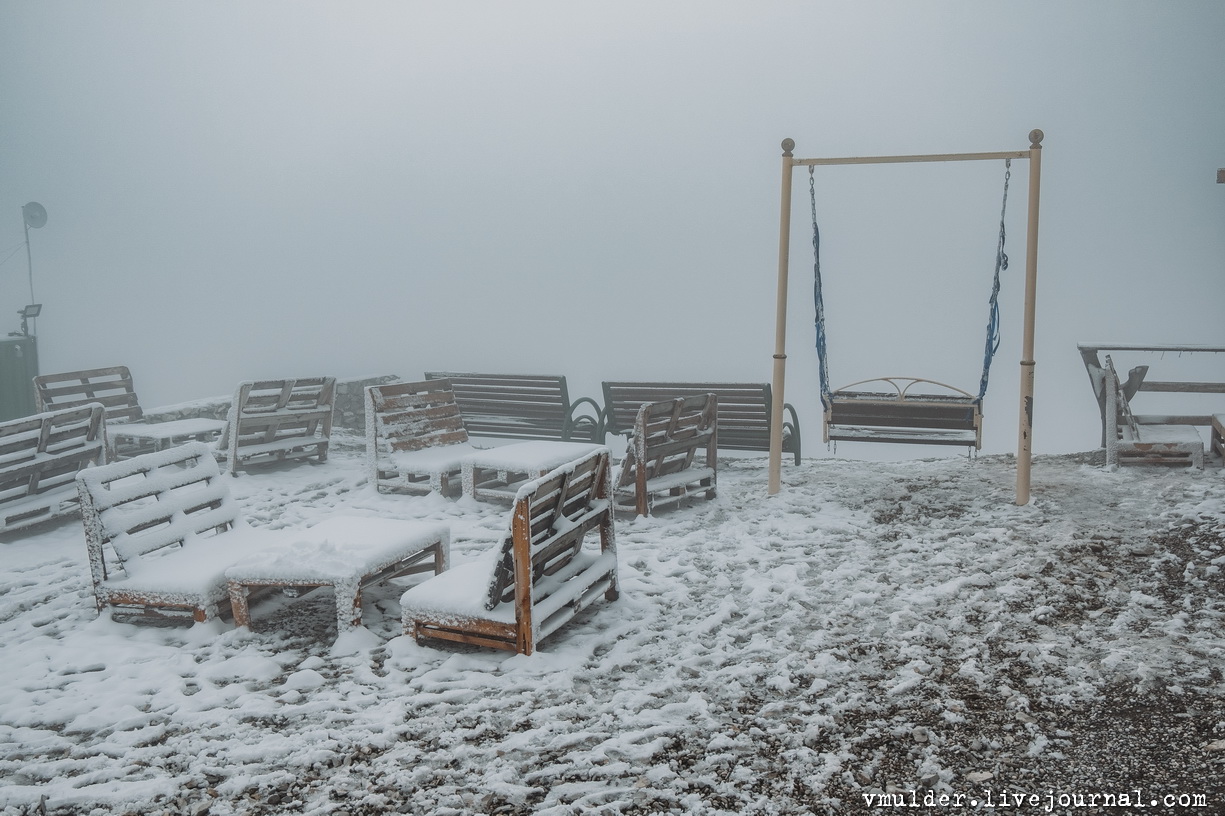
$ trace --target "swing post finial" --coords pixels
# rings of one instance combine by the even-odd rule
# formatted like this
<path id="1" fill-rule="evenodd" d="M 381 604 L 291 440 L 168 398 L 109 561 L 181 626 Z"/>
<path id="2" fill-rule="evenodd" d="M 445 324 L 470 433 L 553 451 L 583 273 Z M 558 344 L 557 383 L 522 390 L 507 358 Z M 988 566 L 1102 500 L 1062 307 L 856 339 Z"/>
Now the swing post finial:
<path id="1" fill-rule="evenodd" d="M 788 158 L 793 157 L 793 151 L 795 147 L 795 143 L 793 139 L 787 138 L 780 143 L 783 150 L 783 156 Z"/>
<path id="2" fill-rule="evenodd" d="M 1030 149 L 1039 149 L 1041 146 L 1041 142 L 1044 137 L 1043 131 L 1039 129 L 1034 129 L 1029 133 L 1030 145 Z"/>

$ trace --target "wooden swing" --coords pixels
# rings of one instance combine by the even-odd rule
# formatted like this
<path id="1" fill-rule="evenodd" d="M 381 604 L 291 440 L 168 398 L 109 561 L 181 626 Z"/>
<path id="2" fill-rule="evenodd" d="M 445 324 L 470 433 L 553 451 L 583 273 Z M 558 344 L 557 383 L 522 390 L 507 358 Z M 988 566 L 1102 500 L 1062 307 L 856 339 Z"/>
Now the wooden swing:
<path id="1" fill-rule="evenodd" d="M 998 275 L 1004 264 L 1002 224 L 995 282 L 992 296 L 986 360 L 978 396 L 918 377 L 888 377 L 858 382 L 837 391 L 829 389 L 825 357 L 823 307 L 820 297 L 819 262 L 816 266 L 817 323 L 825 433 L 852 436 L 857 441 L 963 444 L 977 449 L 981 443 L 981 401 L 985 389 L 990 357 L 998 347 Z M 782 422 L 786 360 L 786 321 L 793 169 L 799 166 L 997 160 L 1025 159 L 1029 161 L 1029 189 L 1023 322 L 1021 336 L 1021 374 L 1018 428 L 1016 505 L 1025 505 L 1029 502 L 1032 450 L 1034 363 L 1033 359 L 1037 270 L 1037 244 L 1042 130 L 1031 130 L 1028 150 L 966 153 L 797 159 L 792 138 L 783 140 L 778 276 L 771 416 L 771 431 L 768 494 L 773 495 L 781 490 Z M 939 385 L 947 394 L 920 394 L 911 390 L 929 385 Z M 893 392 L 856 388 L 881 381 Z M 814 252 L 819 247 L 814 213 Z"/>
<path id="2" fill-rule="evenodd" d="M 1005 220 L 1008 190 L 1011 173 L 1011 159 L 1005 159 L 1005 173 L 994 277 L 989 304 L 989 316 L 983 367 L 978 395 L 951 385 L 920 377 L 890 376 L 861 380 L 835 390 L 829 388 L 824 309 L 820 263 L 820 232 L 817 218 L 814 167 L 809 165 L 809 185 L 813 235 L 814 265 L 814 297 L 816 313 L 816 343 L 820 361 L 820 384 L 824 418 L 822 439 L 829 444 L 840 441 L 961 446 L 978 451 L 982 442 L 982 402 L 986 392 L 991 362 L 999 345 L 999 314 L 998 299 L 1001 272 L 1007 270 L 1008 260 L 1005 250 Z M 858 389 L 866 385 L 876 385 L 874 390 Z M 931 386 L 941 389 L 939 393 L 929 393 Z M 892 390 L 880 390 L 885 385 Z"/>

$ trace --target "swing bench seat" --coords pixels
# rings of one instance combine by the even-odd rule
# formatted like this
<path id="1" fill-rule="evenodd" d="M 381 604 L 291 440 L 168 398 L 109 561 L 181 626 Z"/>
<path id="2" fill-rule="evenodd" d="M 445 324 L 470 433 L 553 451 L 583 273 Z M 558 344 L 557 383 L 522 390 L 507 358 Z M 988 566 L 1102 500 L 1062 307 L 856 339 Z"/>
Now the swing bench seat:
<path id="1" fill-rule="evenodd" d="M 827 443 L 841 441 L 962 446 L 981 450 L 982 415 L 980 402 L 972 395 L 951 386 L 929 380 L 905 377 L 883 377 L 854 383 L 832 393 L 824 412 L 824 439 Z M 911 394 L 908 389 L 919 383 L 934 385 L 952 392 L 947 394 Z M 851 389 L 873 383 L 888 383 L 894 392 Z"/>

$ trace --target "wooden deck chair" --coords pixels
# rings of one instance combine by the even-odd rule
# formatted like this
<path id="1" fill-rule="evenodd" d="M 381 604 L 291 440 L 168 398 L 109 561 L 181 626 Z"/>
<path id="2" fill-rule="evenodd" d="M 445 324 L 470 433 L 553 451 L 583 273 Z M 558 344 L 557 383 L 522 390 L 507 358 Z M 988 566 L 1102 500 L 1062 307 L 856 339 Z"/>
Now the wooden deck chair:
<path id="1" fill-rule="evenodd" d="M 1110 356 L 1105 355 L 1106 379 L 1106 464 L 1110 467 L 1122 464 L 1143 464 L 1203 468 L 1205 451 L 1203 440 L 1192 426 L 1169 424 L 1140 424 L 1133 414 L 1123 385 L 1120 381 Z"/>
<path id="2" fill-rule="evenodd" d="M 326 462 L 333 421 L 335 377 L 310 378 L 246 381 L 239 384 L 230 409 L 227 424 L 215 452 L 231 472 L 235 473 L 247 465 L 279 462 L 291 458 L 317 457 L 318 462 Z"/>
<path id="3" fill-rule="evenodd" d="M 103 406 L 95 403 L 49 411 L 0 423 L 0 532 L 8 532 L 77 512 L 78 494 L 74 478 L 81 469 L 105 462 L 106 439 Z"/>
<path id="4" fill-rule="evenodd" d="M 540 642 L 602 595 L 610 602 L 618 597 L 617 565 L 612 510 L 609 498 L 609 457 L 607 449 L 601 449 L 524 485 L 518 492 L 507 529 L 491 556 L 461 565 L 408 590 L 401 598 L 404 630 L 418 640 L 437 639 L 532 654 Z M 599 548 L 584 545 L 588 532 L 598 530 Z"/>
<path id="5" fill-rule="evenodd" d="M 434 491 L 446 495 L 458 493 L 463 460 L 477 449 L 471 445 L 449 379 L 431 379 L 422 382 L 392 383 L 366 387 L 365 392 L 367 454 L 371 476 L 378 491 L 414 494 L 424 494 Z"/>
<path id="6" fill-rule="evenodd" d="M 681 501 L 692 490 L 705 491 L 706 498 L 715 498 L 717 476 L 717 425 L 718 399 L 714 392 L 645 404 L 639 410 L 614 492 L 617 509 L 632 509 L 639 515 L 649 515 L 653 508 Z M 704 454 L 699 462 L 698 453 Z"/>
<path id="7" fill-rule="evenodd" d="M 157 422 L 148 422 L 134 389 L 133 376 L 125 365 L 36 376 L 34 380 L 38 410 L 47 411 L 62 408 L 72 408 L 97 403 L 103 405 L 107 424 L 108 460 L 120 459 L 170 447 L 188 441 L 215 441 L 226 426 L 226 421 L 200 417 Z"/>

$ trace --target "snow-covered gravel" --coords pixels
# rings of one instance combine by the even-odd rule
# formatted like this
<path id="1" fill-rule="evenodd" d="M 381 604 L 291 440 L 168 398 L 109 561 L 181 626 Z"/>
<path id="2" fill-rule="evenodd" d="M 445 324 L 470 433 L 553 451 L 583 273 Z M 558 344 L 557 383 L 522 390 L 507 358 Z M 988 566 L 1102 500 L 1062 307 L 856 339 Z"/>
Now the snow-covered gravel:
<path id="1" fill-rule="evenodd" d="M 1096 454 L 1037 457 L 1030 505 L 1014 506 L 1015 467 L 1010 456 L 875 463 L 821 457 L 783 468 L 784 491 L 767 498 L 765 458 L 724 458 L 717 500 L 693 502 L 650 519 L 618 519 L 622 598 L 595 606 L 526 657 L 475 649 L 422 646 L 400 635 L 398 586 L 367 592 L 363 628 L 338 638 L 328 591 L 254 605 L 254 632 L 221 621 L 184 628 L 137 626 L 96 616 L 79 520 L 70 519 L 0 541 L 0 814 L 465 814 L 516 813 L 855 814 L 899 812 L 883 803 L 918 802 L 909 812 L 1052 813 L 1101 813 L 1080 803 L 1141 800 L 1150 813 L 1225 813 L 1225 476 L 1215 460 L 1203 471 L 1103 468 Z M 451 525 L 453 562 L 470 559 L 493 545 L 507 520 L 504 506 L 375 494 L 367 483 L 359 438 L 337 445 L 328 462 L 252 472 L 229 482 L 250 523 L 270 527 L 311 525 L 336 512 L 438 521 Z M 945 807 L 921 808 L 928 795 L 948 797 Z"/>

